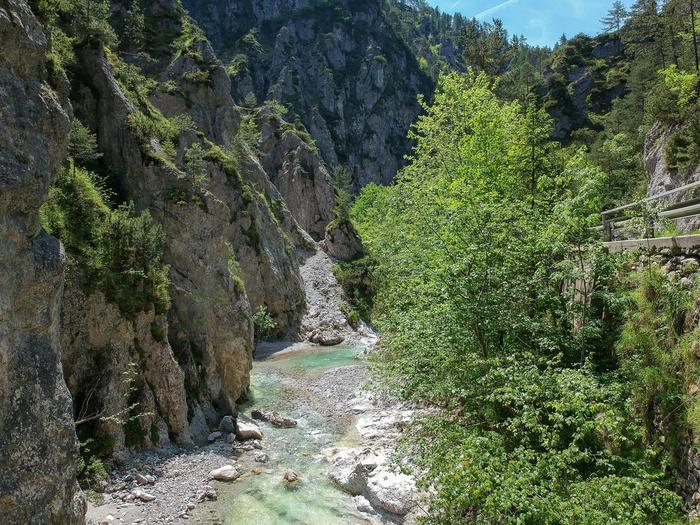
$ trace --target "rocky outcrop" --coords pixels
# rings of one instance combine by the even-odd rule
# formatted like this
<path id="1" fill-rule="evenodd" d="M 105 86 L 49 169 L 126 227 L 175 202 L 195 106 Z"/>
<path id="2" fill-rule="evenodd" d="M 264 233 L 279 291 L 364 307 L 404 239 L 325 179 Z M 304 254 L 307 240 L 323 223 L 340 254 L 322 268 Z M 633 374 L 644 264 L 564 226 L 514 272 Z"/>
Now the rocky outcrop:
<path id="1" fill-rule="evenodd" d="M 625 59 L 623 43 L 607 34 L 594 38 L 579 34 L 553 53 L 550 64 L 544 69 L 544 79 L 537 92 L 554 122 L 553 138 L 557 140 L 568 140 L 574 132 L 582 128 L 592 128 L 591 114 L 604 114 L 611 109 L 613 101 L 624 96 L 626 91 L 626 79 L 623 64 Z"/>
<path id="2" fill-rule="evenodd" d="M 243 202 L 243 188 L 238 188 L 234 195 L 224 201 L 209 188 L 228 179 L 223 167 L 213 162 L 206 162 L 206 186 L 196 183 L 162 154 L 162 145 L 153 139 L 146 145 L 129 120 L 138 110 L 116 81 L 110 62 L 101 50 L 86 48 L 80 53 L 80 63 L 85 73 L 86 84 L 74 86 L 73 100 L 82 119 L 97 131 L 99 148 L 109 169 L 120 176 L 118 183 L 125 199 L 133 201 L 138 209 L 148 209 L 156 220 L 162 224 L 165 234 L 164 260 L 170 265 L 170 292 L 172 304 L 168 317 L 168 337 L 180 365 L 184 369 L 186 389 L 198 395 L 190 397 L 190 418 L 205 418 L 210 426 L 218 425 L 218 413 L 232 413 L 237 399 L 247 390 L 252 356 L 252 326 L 249 302 L 236 271 L 235 257 L 230 244 L 232 223 L 235 218 L 232 208 Z M 186 148 L 199 140 L 196 134 L 185 131 L 179 138 L 176 159 L 181 163 Z"/>
<path id="3" fill-rule="evenodd" d="M 261 131 L 260 148 L 263 166 L 270 179 L 283 198 L 286 205 L 299 225 L 317 242 L 325 237 L 326 227 L 333 218 L 334 197 L 328 173 L 320 158 L 318 150 L 312 144 L 308 144 L 291 126 L 272 113 L 269 108 L 263 108 L 258 120 Z"/>
<path id="4" fill-rule="evenodd" d="M 88 286 L 82 281 L 79 273 L 75 272 L 68 277 L 63 296 L 61 331 L 62 360 L 66 382 L 74 397 L 76 422 L 78 431 L 101 442 L 105 439 L 109 440 L 108 453 L 116 455 L 126 448 L 137 448 L 164 445 L 170 442 L 186 443 L 190 441 L 184 383 L 184 374 L 176 362 L 167 337 L 167 319 L 165 315 L 157 315 L 153 309 L 138 314 L 135 319 L 126 319 L 117 306 L 108 302 L 99 290 L 87 292 Z"/>
<path id="5" fill-rule="evenodd" d="M 669 167 L 666 152 L 666 148 L 672 134 L 679 130 L 678 126 L 665 126 L 657 121 L 652 127 L 645 138 L 643 160 L 648 179 L 647 196 L 653 196 L 696 181 L 700 178 L 700 166 L 688 173 L 682 173 Z M 664 202 L 676 203 L 687 199 L 687 195 L 676 194 L 667 198 Z"/>
<path id="6" fill-rule="evenodd" d="M 14 524 L 36 523 L 61 525 L 83 523 L 84 503 L 76 482 L 77 443 L 71 411 L 71 400 L 62 375 L 59 344 L 59 314 L 63 272 L 63 253 L 58 241 L 40 229 L 38 209 L 45 200 L 50 181 L 64 158 L 69 121 L 64 97 L 49 85 L 45 67 L 47 42 L 41 27 L 23 0 L 0 0 L 0 39 L 4 44 L 0 56 L 0 236 L 0 388 L 0 513 L 3 523 Z"/>
<path id="7" fill-rule="evenodd" d="M 185 0 L 185 6 L 211 39 L 214 49 L 224 61 L 233 80 L 234 99 L 239 102 L 274 99 L 288 106 L 292 117 L 298 117 L 314 139 L 324 161 L 330 166 L 343 165 L 353 173 L 355 185 L 360 188 L 370 182 L 390 183 L 411 146 L 405 136 L 420 111 L 417 94 L 432 94 L 433 84 L 422 71 L 411 51 L 396 34 L 385 18 L 379 0 L 324 2 L 273 0 L 224 0 L 214 3 L 197 0 Z"/>
<path id="8" fill-rule="evenodd" d="M 356 417 L 355 427 L 361 442 L 357 447 L 336 447 L 324 450 L 325 456 L 329 463 L 327 476 L 342 490 L 354 496 L 355 502 L 359 511 L 383 518 L 380 523 L 414 524 L 418 522 L 418 518 L 425 515 L 421 505 L 424 495 L 416 488 L 415 467 L 405 458 L 400 460 L 401 466 L 396 464 L 398 444 L 402 438 L 401 433 L 416 418 L 427 412 L 383 396 L 364 393 L 355 396 L 351 401 L 350 410 Z M 401 467 L 408 467 L 405 473 Z"/>
<path id="9" fill-rule="evenodd" d="M 361 238 L 349 220 L 343 220 L 337 219 L 328 225 L 325 239 L 323 245 L 326 251 L 333 257 L 342 261 L 351 261 L 362 256 L 364 252 Z"/>

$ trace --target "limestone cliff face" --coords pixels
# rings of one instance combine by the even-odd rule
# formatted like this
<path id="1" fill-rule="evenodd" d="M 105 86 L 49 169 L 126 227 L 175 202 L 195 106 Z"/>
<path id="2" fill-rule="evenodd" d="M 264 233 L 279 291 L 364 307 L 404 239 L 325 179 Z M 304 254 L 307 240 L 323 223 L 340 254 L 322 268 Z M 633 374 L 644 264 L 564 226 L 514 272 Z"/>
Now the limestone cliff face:
<path id="1" fill-rule="evenodd" d="M 155 219 L 163 225 L 166 237 L 164 259 L 172 267 L 170 272 L 172 307 L 169 313 L 168 337 L 179 362 L 184 370 L 187 389 L 198 394 L 196 399 L 190 399 L 190 418 L 197 414 L 213 425 L 218 418 L 214 407 L 225 413 L 233 412 L 236 401 L 247 388 L 252 351 L 252 324 L 250 318 L 250 306 L 244 290 L 238 286 L 230 260 L 233 256 L 229 242 L 235 201 L 222 199 L 208 189 L 214 184 L 198 185 L 174 164 L 159 159 L 160 145 L 155 139 L 145 146 L 130 123 L 129 117 L 137 111 L 114 77 L 111 65 L 101 50 L 86 48 L 80 56 L 81 66 L 87 73 L 88 85 L 73 86 L 76 109 L 97 133 L 100 150 L 109 169 L 120 175 L 119 184 L 125 198 L 134 202 L 139 209 L 149 209 Z M 198 140 L 196 133 L 186 132 L 180 139 L 177 157 L 182 160 L 185 148 Z M 226 179 L 227 175 L 219 165 L 207 162 L 207 177 L 216 180 Z M 237 199 L 243 199 L 240 188 Z"/>
<path id="2" fill-rule="evenodd" d="M 300 226 L 317 241 L 324 239 L 327 225 L 333 220 L 334 195 L 327 170 L 320 158 L 318 150 L 306 142 L 302 138 L 268 110 L 263 110 L 258 120 L 261 131 L 260 149 L 262 153 L 262 164 L 270 180 L 280 193 L 286 205 Z"/>
<path id="3" fill-rule="evenodd" d="M 696 181 L 700 180 L 700 166 L 688 169 L 679 169 L 671 165 L 668 156 L 668 150 L 672 135 L 682 130 L 679 126 L 668 127 L 656 122 L 645 138 L 643 161 L 648 178 L 647 196 L 651 197 Z M 673 194 L 656 202 L 660 206 L 672 205 L 689 200 L 698 193 L 697 189 Z M 692 217 L 688 219 L 682 219 L 674 222 L 683 232 L 689 232 L 700 227 L 700 219 Z"/>
<path id="4" fill-rule="evenodd" d="M 61 333 L 62 360 L 66 382 L 74 397 L 76 422 L 79 431 L 105 444 L 104 438 L 109 438 L 108 453 L 117 454 L 128 448 L 162 445 L 172 442 L 186 443 L 190 441 L 183 371 L 176 362 L 167 337 L 167 318 L 152 311 L 142 312 L 134 319 L 126 319 L 117 306 L 108 302 L 99 290 L 89 291 L 79 272 L 74 270 L 68 275 L 63 297 Z"/>
<path id="5" fill-rule="evenodd" d="M 198 0 L 185 0 L 184 5 L 204 29 L 232 78 L 234 98 L 239 103 L 256 99 L 261 102 L 268 99 L 280 100 L 299 118 L 314 139 L 326 163 L 332 167 L 341 164 L 353 172 L 355 186 L 360 187 L 370 182 L 388 183 L 392 180 L 410 146 L 406 134 L 420 111 L 416 98 L 419 93 L 430 95 L 434 86 L 420 69 L 411 51 L 394 32 L 384 17 L 379 0 L 320 2 L 305 0 L 222 0 L 215 3 Z"/>
<path id="6" fill-rule="evenodd" d="M 311 212 L 303 208 L 301 195 L 318 195 L 316 204 L 308 204 L 314 218 L 322 208 L 323 216 L 307 223 L 321 238 L 333 207 L 333 194 L 317 154 L 293 134 L 261 144 L 271 153 L 258 158 L 255 152 L 241 147 L 239 137 L 242 116 L 231 97 L 230 80 L 208 43 L 202 39 L 172 60 L 150 65 L 149 75 L 160 80 L 147 102 L 137 100 L 125 90 L 115 59 L 101 49 L 87 46 L 78 51 L 78 64 L 71 95 L 77 116 L 96 133 L 105 166 L 115 177 L 119 200 L 133 201 L 139 210 L 148 209 L 165 230 L 164 261 L 170 265 L 171 310 L 164 317 L 146 311 L 135 320 L 127 320 L 98 293 L 87 292 L 79 282 L 64 295 L 69 309 L 64 316 L 63 333 L 66 345 L 71 349 L 69 384 L 79 395 L 76 412 L 89 392 L 86 372 L 102 368 L 108 377 L 97 396 L 112 413 L 138 401 L 140 410 L 154 415 L 139 420 L 139 445 L 147 446 L 166 441 L 203 440 L 222 415 L 235 412 L 235 403 L 247 391 L 253 344 L 252 310 L 265 305 L 277 322 L 279 335 L 298 337 L 306 301 L 295 250 L 313 245 L 313 240 L 300 225 Z M 192 122 L 175 137 L 170 155 L 156 135 L 144 138 L 133 121 L 142 112 L 157 113 L 170 119 L 188 116 Z M 279 173 L 298 172 L 301 164 L 311 166 L 315 176 L 310 186 L 282 186 L 284 194 L 273 183 Z M 137 392 L 126 396 L 119 373 L 133 363 L 138 363 Z M 135 446 L 124 429 L 102 424 L 99 431 L 116 437 L 116 448 Z M 188 155 L 195 148 L 204 153 L 194 174 Z M 163 1 L 152 9 L 177 10 L 177 2 Z M 159 381 L 153 365 L 161 360 L 165 363 Z M 287 196 L 296 208 L 292 212 L 285 202 Z M 108 320 L 109 330 L 100 325 L 99 318 Z M 177 35 L 177 26 L 163 29 Z"/>
<path id="7" fill-rule="evenodd" d="M 49 184 L 65 154 L 68 119 L 64 98 L 49 85 L 45 66 L 47 42 L 42 29 L 23 0 L 0 0 L 0 40 L 3 44 L 0 60 L 0 225 L 0 377 L 0 513 L 4 524 L 38 523 L 63 525 L 83 522 L 84 504 L 75 481 L 77 444 L 71 411 L 71 400 L 62 375 L 59 344 L 59 312 L 63 273 L 63 253 L 57 240 L 43 232 L 39 225 L 38 209 L 46 198 Z"/>

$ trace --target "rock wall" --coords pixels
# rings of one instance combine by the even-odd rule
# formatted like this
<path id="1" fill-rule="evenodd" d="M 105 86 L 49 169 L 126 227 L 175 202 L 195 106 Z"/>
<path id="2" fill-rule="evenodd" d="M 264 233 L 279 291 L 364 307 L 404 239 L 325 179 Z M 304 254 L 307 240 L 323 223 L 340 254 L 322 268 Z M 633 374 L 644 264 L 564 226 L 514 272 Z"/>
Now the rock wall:
<path id="1" fill-rule="evenodd" d="M 23 0 L 0 0 L 0 38 L 3 48 L 0 58 L 0 222 L 0 374 L 0 511 L 3 523 L 20 525 L 30 523 L 65 525 L 84 523 L 84 502 L 76 483 L 77 443 L 71 411 L 71 398 L 63 379 L 59 343 L 59 315 L 64 256 L 59 242 L 40 229 L 38 210 L 47 197 L 49 183 L 64 158 L 69 121 L 65 93 L 59 93 L 49 83 L 45 66 L 47 42 L 41 27 Z"/>
<path id="2" fill-rule="evenodd" d="M 183 371 L 176 362 L 167 337 L 167 319 L 165 315 L 157 315 L 153 309 L 141 313 L 134 319 L 126 319 L 117 306 L 108 302 L 98 289 L 87 293 L 88 287 L 78 271 L 74 270 L 68 275 L 63 295 L 61 330 L 62 361 L 66 382 L 74 398 L 76 424 L 79 432 L 102 443 L 106 453 L 118 456 L 128 448 L 164 445 L 172 441 L 183 445 L 190 442 Z"/>
<path id="3" fill-rule="evenodd" d="M 605 114 L 611 109 L 613 101 L 625 95 L 627 82 L 624 64 L 625 58 L 623 42 L 609 35 L 603 35 L 593 38 L 583 35 L 578 35 L 553 52 L 550 63 L 543 72 L 544 78 L 536 90 L 546 109 L 554 121 L 553 139 L 565 141 L 570 139 L 573 133 L 583 128 L 595 129 L 590 116 Z"/>
<path id="4" fill-rule="evenodd" d="M 686 173 L 682 173 L 669 167 L 666 148 L 672 134 L 679 130 L 677 126 L 667 127 L 658 122 L 653 125 L 645 138 L 643 159 L 648 180 L 647 197 L 655 196 L 693 182 L 700 180 L 700 166 Z M 654 205 L 660 207 L 672 205 L 689 200 L 700 194 L 698 190 L 679 192 L 655 201 Z M 692 218 L 673 221 L 680 231 L 689 232 L 700 228 L 700 218 L 692 216 Z"/>
<path id="5" fill-rule="evenodd" d="M 166 238 L 164 259 L 171 267 L 170 275 L 172 307 L 169 313 L 168 337 L 179 363 L 185 371 L 185 387 L 198 395 L 190 398 L 190 418 L 203 413 L 211 426 L 218 423 L 217 413 L 233 413 L 236 400 L 247 390 L 252 351 L 252 327 L 249 302 L 229 262 L 233 256 L 229 243 L 233 218 L 231 199 L 224 201 L 207 188 L 197 185 L 173 164 L 159 159 L 160 146 L 157 142 L 144 146 L 131 125 L 129 118 L 137 110 L 121 89 L 112 72 L 112 66 L 101 49 L 85 48 L 80 55 L 80 62 L 87 84 L 74 85 L 73 94 L 76 110 L 86 122 L 97 131 L 98 143 L 108 169 L 119 176 L 119 186 L 126 200 L 132 200 L 138 209 L 149 209 L 155 219 L 163 225 Z M 185 148 L 199 140 L 193 132 L 187 132 L 180 140 L 177 156 L 181 163 Z M 207 177 L 220 180 L 228 177 L 219 165 L 207 162 Z M 239 202 L 242 198 L 240 189 L 237 195 Z"/>
<path id="6" fill-rule="evenodd" d="M 434 85 L 421 70 L 412 52 L 395 33 L 385 18 L 379 0 L 325 2 L 278 0 L 222 0 L 214 3 L 197 0 L 185 0 L 184 5 L 207 33 L 232 78 L 234 99 L 240 103 L 272 99 L 280 101 L 290 108 L 292 117 L 298 117 L 314 139 L 325 162 L 332 167 L 342 164 L 352 172 L 356 186 L 361 187 L 370 182 L 389 183 L 403 163 L 403 156 L 411 149 L 406 134 L 420 112 L 417 94 L 431 95 Z"/>

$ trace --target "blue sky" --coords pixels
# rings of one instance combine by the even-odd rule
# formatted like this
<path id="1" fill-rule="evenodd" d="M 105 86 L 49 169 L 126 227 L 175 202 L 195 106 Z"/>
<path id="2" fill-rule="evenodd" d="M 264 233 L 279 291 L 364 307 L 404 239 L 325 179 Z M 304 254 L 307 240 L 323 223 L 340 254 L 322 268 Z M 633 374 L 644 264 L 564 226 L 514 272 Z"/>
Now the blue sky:
<path id="1" fill-rule="evenodd" d="M 570 37 L 580 33 L 595 34 L 601 30 L 600 19 L 604 16 L 612 3 L 612 0 L 428 0 L 444 11 L 450 13 L 459 12 L 470 18 L 474 17 L 486 21 L 496 18 L 502 19 L 509 33 L 524 34 L 530 43 L 536 45 L 553 45 L 563 33 Z M 628 0 L 624 3 L 629 7 L 634 0 Z"/>

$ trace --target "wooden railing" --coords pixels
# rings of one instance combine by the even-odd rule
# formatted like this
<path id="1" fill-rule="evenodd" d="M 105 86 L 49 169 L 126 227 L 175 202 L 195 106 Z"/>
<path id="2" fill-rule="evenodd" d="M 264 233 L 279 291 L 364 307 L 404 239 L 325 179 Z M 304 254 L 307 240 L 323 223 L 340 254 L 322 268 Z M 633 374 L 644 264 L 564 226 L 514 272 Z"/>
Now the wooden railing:
<path id="1" fill-rule="evenodd" d="M 605 245 L 612 252 L 643 248 L 692 248 L 700 246 L 700 235 L 665 236 L 657 237 L 656 233 L 657 219 L 675 220 L 696 217 L 700 217 L 700 198 L 693 198 L 669 205 L 654 213 L 649 212 L 650 207 L 656 202 L 670 196 L 700 188 L 700 180 L 635 202 L 602 212 L 602 224 L 596 228 L 602 234 Z M 635 239 L 615 240 L 614 231 L 618 228 L 639 218 L 643 218 L 643 228 L 644 232 L 640 238 Z"/>

